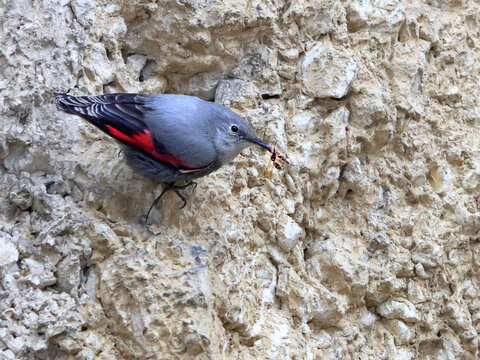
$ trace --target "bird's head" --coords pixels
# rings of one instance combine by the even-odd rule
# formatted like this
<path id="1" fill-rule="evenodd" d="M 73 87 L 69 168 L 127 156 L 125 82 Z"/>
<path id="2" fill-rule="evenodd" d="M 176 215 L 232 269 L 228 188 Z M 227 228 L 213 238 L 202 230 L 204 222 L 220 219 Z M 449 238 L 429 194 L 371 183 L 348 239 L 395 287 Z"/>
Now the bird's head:
<path id="1" fill-rule="evenodd" d="M 224 113 L 224 115 L 217 123 L 217 128 L 216 133 L 214 136 L 214 142 L 217 149 L 221 154 L 222 160 L 225 163 L 230 161 L 234 158 L 245 148 L 253 145 L 257 145 L 266 149 L 269 150 L 270 146 L 260 139 L 253 131 L 245 120 L 236 114 L 230 111 Z"/>

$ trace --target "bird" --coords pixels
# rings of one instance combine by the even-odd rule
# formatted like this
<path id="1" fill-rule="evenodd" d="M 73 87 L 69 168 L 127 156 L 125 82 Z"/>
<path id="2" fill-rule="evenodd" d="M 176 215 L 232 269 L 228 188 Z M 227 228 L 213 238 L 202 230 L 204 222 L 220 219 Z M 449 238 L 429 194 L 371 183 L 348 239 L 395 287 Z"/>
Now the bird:
<path id="1" fill-rule="evenodd" d="M 149 94 L 117 93 L 92 96 L 75 96 L 64 93 L 55 93 L 57 110 L 81 117 L 124 145 L 124 155 L 126 162 L 134 171 L 163 185 L 163 191 L 154 201 L 148 211 L 145 220 L 147 224 L 150 212 L 167 191 L 173 191 L 181 198 L 184 208 L 188 200 L 178 191 L 192 185 L 198 185 L 192 180 L 208 175 L 231 161 L 245 148 L 254 145 L 273 151 L 271 146 L 259 138 L 243 118 L 228 108 L 220 104 L 204 100 L 194 96 L 171 94 Z M 188 182 L 184 185 L 175 185 L 179 182 Z"/>

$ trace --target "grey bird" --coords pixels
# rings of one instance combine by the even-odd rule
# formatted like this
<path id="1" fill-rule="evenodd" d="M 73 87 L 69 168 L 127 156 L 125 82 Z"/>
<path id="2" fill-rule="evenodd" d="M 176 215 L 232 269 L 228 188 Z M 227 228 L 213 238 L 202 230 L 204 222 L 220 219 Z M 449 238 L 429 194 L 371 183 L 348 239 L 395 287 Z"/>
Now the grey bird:
<path id="1" fill-rule="evenodd" d="M 82 117 L 112 137 L 124 144 L 125 157 L 128 165 L 136 172 L 164 184 L 163 192 L 155 199 L 146 216 L 146 222 L 151 210 L 168 190 L 174 191 L 183 201 L 182 209 L 186 204 L 186 198 L 178 191 L 190 185 L 197 185 L 192 180 L 209 174 L 231 161 L 245 148 L 252 145 L 257 145 L 277 154 L 272 148 L 258 137 L 243 118 L 224 106 L 192 96 L 167 94 L 134 94 L 120 93 L 95 96 L 74 96 L 55 92 L 57 108 L 64 112 Z M 178 181 L 188 181 L 187 185 L 173 185 Z"/>

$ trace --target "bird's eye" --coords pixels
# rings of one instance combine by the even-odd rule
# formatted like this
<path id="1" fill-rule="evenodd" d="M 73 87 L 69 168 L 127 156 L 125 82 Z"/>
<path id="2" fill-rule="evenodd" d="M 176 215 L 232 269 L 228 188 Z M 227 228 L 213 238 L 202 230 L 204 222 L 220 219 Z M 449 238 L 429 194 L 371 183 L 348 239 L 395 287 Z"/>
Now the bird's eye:
<path id="1" fill-rule="evenodd" d="M 238 126 L 236 125 L 232 125 L 231 127 L 231 131 L 236 133 L 237 131 L 238 133 Z"/>

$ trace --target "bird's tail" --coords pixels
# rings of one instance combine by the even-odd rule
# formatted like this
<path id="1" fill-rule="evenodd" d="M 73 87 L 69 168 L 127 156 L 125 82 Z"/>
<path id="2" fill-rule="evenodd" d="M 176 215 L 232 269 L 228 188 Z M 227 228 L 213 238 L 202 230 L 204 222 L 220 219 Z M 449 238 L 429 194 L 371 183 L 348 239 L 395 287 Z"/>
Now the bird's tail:
<path id="1" fill-rule="evenodd" d="M 144 112 L 150 109 L 149 105 L 145 105 L 146 96 L 137 94 L 107 94 L 95 96 L 73 96 L 61 93 L 55 93 L 55 97 L 58 110 L 81 117 L 89 122 L 110 136 L 128 146 L 146 153 L 150 156 L 159 156 L 156 151 L 150 129 L 144 120 Z"/>
<path id="2" fill-rule="evenodd" d="M 70 96 L 65 93 L 54 93 L 56 102 L 57 110 L 69 113 L 71 113 L 71 102 L 67 99 L 72 96 Z"/>
<path id="3" fill-rule="evenodd" d="M 79 96 L 75 96 L 69 95 L 65 93 L 54 93 L 56 102 L 57 109 L 63 112 L 79 116 L 84 117 L 88 114 L 88 110 L 93 103 L 92 99 L 95 97 Z"/>

